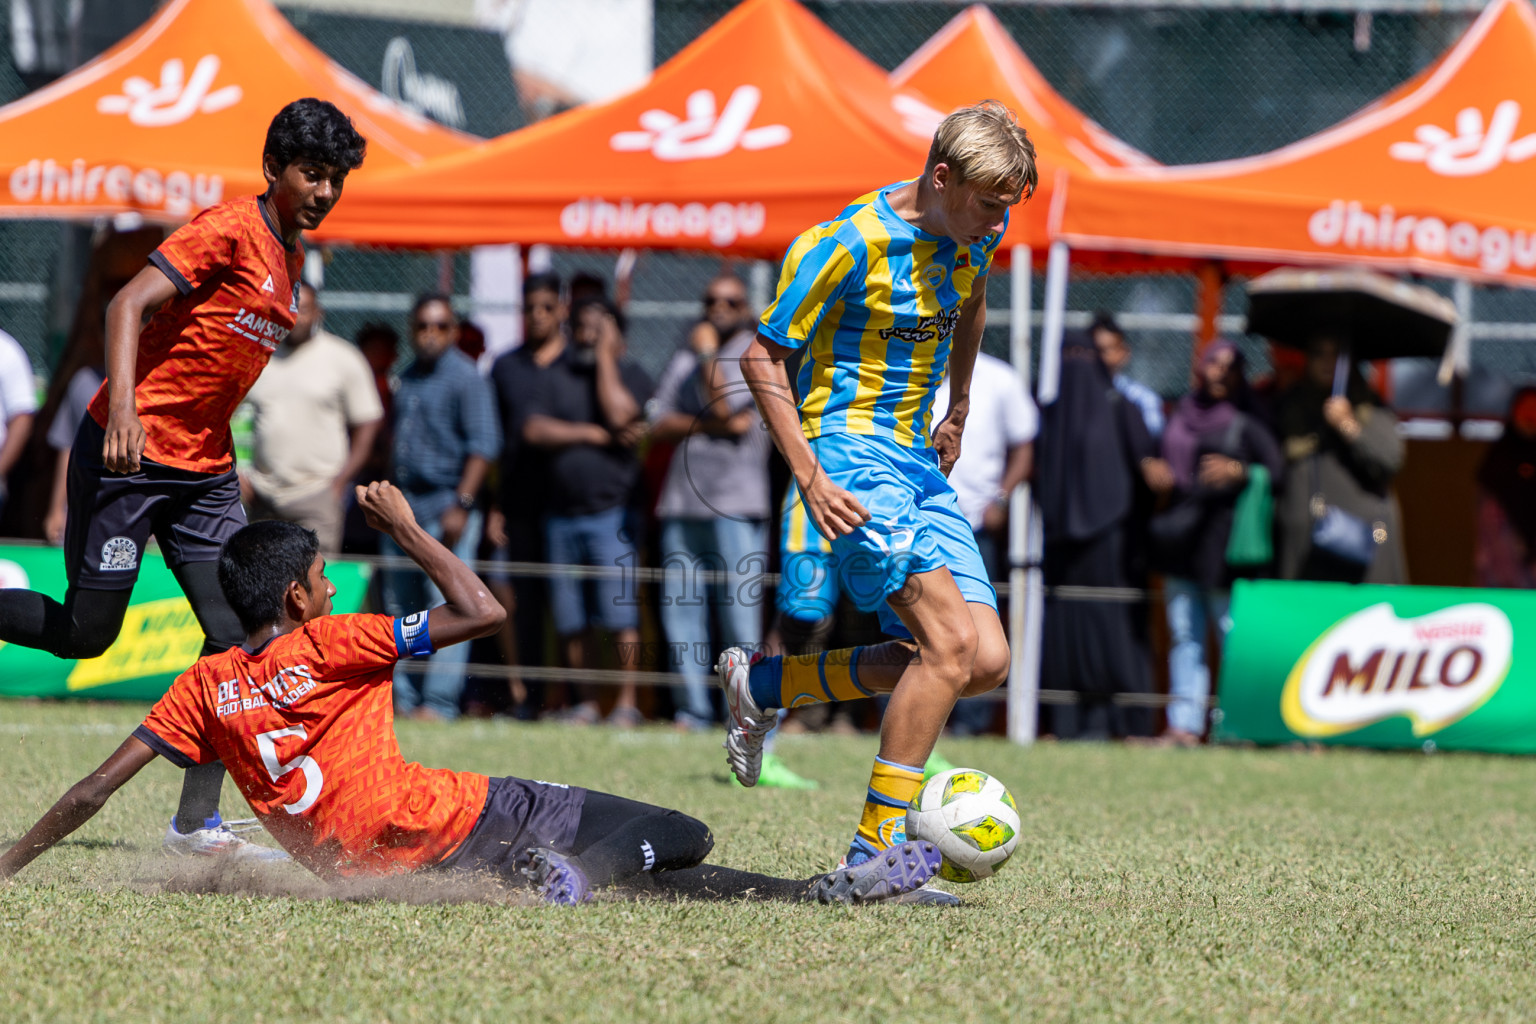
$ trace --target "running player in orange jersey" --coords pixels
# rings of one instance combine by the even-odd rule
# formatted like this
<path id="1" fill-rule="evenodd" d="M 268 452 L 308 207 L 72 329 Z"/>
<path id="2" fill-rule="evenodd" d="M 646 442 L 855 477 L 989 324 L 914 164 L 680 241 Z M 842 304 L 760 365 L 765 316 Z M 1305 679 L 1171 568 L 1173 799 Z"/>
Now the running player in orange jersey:
<path id="1" fill-rule="evenodd" d="M 363 160 L 366 144 L 344 112 L 320 99 L 300 99 L 283 108 L 270 123 L 261 159 L 268 192 L 214 205 L 169 237 L 107 307 L 107 376 L 79 427 L 70 456 L 64 552 L 68 587 L 62 603 L 36 591 L 0 590 L 0 641 L 49 651 L 60 658 L 89 658 L 101 655 L 119 634 L 148 537 L 155 535 L 205 634 L 204 655 L 239 644 L 244 634 L 216 584 L 215 566 L 222 543 L 245 523 L 234 464 L 229 419 L 295 321 L 303 254 L 300 233 L 318 226 L 339 199 L 345 179 Z M 224 769 L 216 761 L 186 772 L 179 810 L 166 833 L 165 848 L 172 853 L 282 858 L 281 852 L 246 842 L 218 816 Z"/>
<path id="2" fill-rule="evenodd" d="M 403 494 L 387 482 L 356 489 L 369 524 L 385 531 L 444 594 L 445 605 L 402 617 L 330 614 L 332 594 L 315 533 L 291 523 L 265 521 L 243 528 L 226 543 L 217 577 L 247 636 L 240 646 L 203 658 L 179 677 L 141 725 L 101 767 L 74 786 L 0 861 L 0 880 L 8 877 L 91 818 L 112 793 L 159 754 L 184 767 L 222 758 L 255 813 L 295 859 L 321 876 L 433 869 L 475 870 L 532 878 L 548 902 L 572 905 L 587 899 L 595 887 L 651 875 L 652 887 L 672 894 L 855 903 L 894 897 L 923 884 L 939 867 L 939 855 L 931 843 L 909 842 L 856 867 L 804 880 L 774 878 L 700 863 L 714 842 L 707 826 L 685 814 L 575 787 L 422 767 L 404 762 L 393 729 L 392 678 L 395 661 L 489 634 L 501 627 L 506 613 L 473 571 L 418 525 Z"/>

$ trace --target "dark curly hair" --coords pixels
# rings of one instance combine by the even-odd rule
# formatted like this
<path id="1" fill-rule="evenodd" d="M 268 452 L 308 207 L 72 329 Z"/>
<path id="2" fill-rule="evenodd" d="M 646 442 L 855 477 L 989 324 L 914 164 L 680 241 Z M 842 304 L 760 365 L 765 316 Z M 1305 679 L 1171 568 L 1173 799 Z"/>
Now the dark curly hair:
<path id="1" fill-rule="evenodd" d="M 283 601 L 289 582 L 299 582 L 308 592 L 310 567 L 319 553 L 319 543 L 315 532 L 290 522 L 267 520 L 251 523 L 236 532 L 224 543 L 216 571 L 220 587 L 246 633 L 250 634 L 280 620 L 284 612 Z"/>
<path id="2" fill-rule="evenodd" d="M 263 156 L 273 156 L 280 168 L 285 168 L 297 160 L 306 159 L 350 171 L 362 165 L 366 152 L 366 140 L 356 131 L 350 118 L 332 103 L 311 97 L 293 101 L 282 109 L 270 123 L 264 145 Z"/>

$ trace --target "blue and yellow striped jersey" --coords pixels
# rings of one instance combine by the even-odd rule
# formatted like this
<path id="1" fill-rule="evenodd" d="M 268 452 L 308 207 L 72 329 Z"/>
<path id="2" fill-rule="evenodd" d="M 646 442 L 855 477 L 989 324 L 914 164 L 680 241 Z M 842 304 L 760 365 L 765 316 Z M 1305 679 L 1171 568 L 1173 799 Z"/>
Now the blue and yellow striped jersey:
<path id="1" fill-rule="evenodd" d="M 788 348 L 808 347 L 796 380 L 803 431 L 809 439 L 838 432 L 886 437 L 908 447 L 928 447 L 934 394 L 946 371 L 954 328 L 976 280 L 987 272 L 1002 236 L 997 233 L 969 247 L 916 228 L 893 212 L 887 193 L 907 183 L 898 182 L 856 199 L 833 220 L 807 230 L 790 246 L 782 267 L 776 299 L 762 315 L 760 334 Z"/>

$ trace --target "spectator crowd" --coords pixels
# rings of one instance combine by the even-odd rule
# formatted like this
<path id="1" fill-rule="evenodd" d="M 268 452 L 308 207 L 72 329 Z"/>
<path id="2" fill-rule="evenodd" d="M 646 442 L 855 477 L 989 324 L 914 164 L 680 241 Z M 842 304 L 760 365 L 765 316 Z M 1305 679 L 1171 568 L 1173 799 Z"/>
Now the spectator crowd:
<path id="1" fill-rule="evenodd" d="M 351 342 L 326 331 L 323 296 L 303 286 L 296 325 L 248 397 L 250 445 L 239 476 L 249 517 L 290 519 L 316 531 L 325 552 L 382 556 L 369 600 L 396 615 L 442 601 L 428 580 L 358 521 L 351 484 L 387 477 L 404 491 L 419 521 L 481 573 L 510 616 L 500 636 L 400 665 L 395 683 L 397 712 L 435 721 L 495 713 L 625 727 L 664 717 L 686 730 L 712 728 L 721 718 L 711 667 L 722 648 L 741 645 L 802 653 L 870 640 L 875 624 L 842 599 L 827 541 L 816 533 L 770 441 L 739 367 L 758 320 L 745 283 L 727 269 L 706 284 L 697 317 L 654 379 L 627 351 L 625 313 L 599 278 L 530 274 L 523 284 L 521 344 L 488 356 L 484 332 L 461 319 L 448 295 L 423 294 L 402 324 L 367 323 Z M 1188 392 L 1171 404 L 1135 377 L 1132 344 L 1109 314 L 1064 338 L 1058 395 L 1039 411 L 1007 362 L 979 356 L 962 454 L 950 478 L 994 580 L 1006 580 L 1010 495 L 1030 482 L 1043 520 L 1046 603 L 1041 688 L 1076 695 L 1045 706 L 1041 730 L 1061 738 L 1123 738 L 1177 745 L 1202 743 L 1235 580 L 1250 577 L 1390 583 L 1407 581 L 1394 481 L 1405 459 L 1395 417 L 1356 366 L 1339 363 L 1340 339 L 1319 335 L 1271 378 L 1253 381 L 1239 347 L 1219 339 L 1199 349 Z M 1506 429 L 1479 471 L 1477 581 L 1488 586 L 1533 586 L 1536 572 L 1536 388 L 1517 392 Z M 0 333 L 0 501 L 38 409 L 25 356 Z M 99 355 L 80 364 L 57 399 L 46 437 L 62 469 L 83 406 L 102 378 Z M 793 713 L 784 729 L 846 731 L 871 725 L 876 710 L 853 703 Z M 995 701 L 959 703 L 949 725 L 959 735 L 997 729 Z M 42 527 L 52 543 L 62 534 L 66 495 L 55 487 Z M 1150 693 L 1167 678 L 1166 712 L 1122 696 Z M 672 673 L 670 687 L 637 686 L 640 672 Z M 503 665 L 498 672 L 471 671 L 470 661 Z"/>

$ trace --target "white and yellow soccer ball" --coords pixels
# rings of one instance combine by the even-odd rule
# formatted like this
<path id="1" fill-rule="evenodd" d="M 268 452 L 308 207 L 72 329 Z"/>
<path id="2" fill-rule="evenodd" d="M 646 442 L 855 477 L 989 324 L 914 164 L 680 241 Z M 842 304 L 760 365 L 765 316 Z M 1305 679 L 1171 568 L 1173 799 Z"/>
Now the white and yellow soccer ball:
<path id="1" fill-rule="evenodd" d="M 1015 801 L 1000 781 L 979 770 L 956 768 L 935 775 L 923 785 L 908 807 L 905 838 L 933 842 L 943 857 L 939 875 L 946 880 L 968 884 L 991 876 L 1007 862 L 1018 844 L 1020 822 Z"/>

